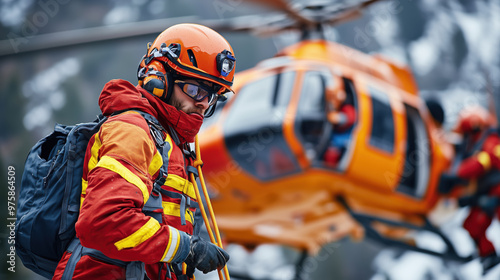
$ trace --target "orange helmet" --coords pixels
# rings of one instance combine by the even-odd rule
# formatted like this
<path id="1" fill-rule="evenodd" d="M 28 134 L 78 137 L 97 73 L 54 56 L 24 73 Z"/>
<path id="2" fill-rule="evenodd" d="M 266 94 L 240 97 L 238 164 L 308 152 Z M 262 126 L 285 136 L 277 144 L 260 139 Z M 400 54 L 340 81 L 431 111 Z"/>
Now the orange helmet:
<path id="1" fill-rule="evenodd" d="M 148 44 L 147 53 L 143 58 L 139 66 L 138 73 L 139 84 L 149 91 L 168 102 L 173 87 L 169 86 L 173 84 L 171 78 L 172 75 L 186 76 L 211 82 L 217 85 L 218 94 L 220 95 L 228 91 L 232 91 L 231 87 L 233 83 L 235 62 L 232 48 L 228 42 L 219 34 L 215 31 L 207 27 L 196 24 L 180 24 L 169 27 L 165 30 L 157 37 L 153 43 Z"/>
<path id="2" fill-rule="evenodd" d="M 465 109 L 460 112 L 455 130 L 455 132 L 462 134 L 472 134 L 484 131 L 485 130 L 494 126 L 495 121 L 492 115 L 484 108 L 480 106 L 474 106 Z"/>

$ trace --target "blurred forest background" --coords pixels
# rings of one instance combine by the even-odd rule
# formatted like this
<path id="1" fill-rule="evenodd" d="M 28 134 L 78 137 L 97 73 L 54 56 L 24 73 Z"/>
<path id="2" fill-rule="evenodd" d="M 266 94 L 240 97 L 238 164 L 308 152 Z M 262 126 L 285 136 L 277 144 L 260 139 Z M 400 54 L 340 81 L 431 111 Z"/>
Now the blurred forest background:
<path id="1" fill-rule="evenodd" d="M 53 129 L 55 123 L 70 124 L 93 120 L 99 112 L 97 98 L 104 84 L 111 79 L 120 78 L 136 83 L 137 65 L 146 48 L 146 43 L 154 40 L 155 35 L 135 36 L 128 38 L 39 51 L 22 52 L 31 48 L 35 37 L 46 34 L 84 30 L 82 34 L 91 34 L 95 28 L 120 26 L 158 19 L 157 30 L 162 30 L 175 23 L 224 19 L 247 15 L 277 12 L 240 0 L 90 0 L 85 1 L 67 0 L 0 0 L 0 186 L 1 222 L 7 224 L 7 174 L 9 166 L 14 166 L 16 174 L 16 187 L 19 188 L 25 158 L 31 146 Z M 466 105 L 479 104 L 485 106 L 492 103 L 499 105 L 498 91 L 500 86 L 500 0 L 420 0 L 395 0 L 378 3 L 366 10 L 363 17 L 343 25 L 327 28 L 327 38 L 368 53 L 381 53 L 398 62 L 408 64 L 413 70 L 423 96 L 440 100 L 445 108 L 447 129 L 451 127 L 458 111 Z M 347 240 L 330 245 L 327 257 L 316 259 L 308 273 L 312 279 L 391 279 L 387 273 L 377 274 L 380 267 L 372 264 L 383 248 L 369 241 L 353 244 Z M 271 57 L 280 49 L 297 41 L 298 33 L 289 32 L 270 38 L 262 38 L 246 33 L 222 32 L 233 47 L 237 60 L 236 70 L 241 71 L 253 67 L 261 60 Z M 15 273 L 7 271 L 8 229 L 3 225 L 0 229 L 0 279 L 41 279 L 24 268 L 18 258 Z M 276 269 L 266 265 L 266 254 L 256 255 L 260 261 L 254 259 L 241 262 L 235 256 L 233 265 L 248 265 L 257 279 L 288 279 Z M 421 279 L 472 279 L 445 273 L 446 269 L 439 268 L 440 275 L 432 272 L 423 275 Z M 294 252 L 287 249 L 273 254 L 275 264 L 278 258 L 295 257 Z M 488 91 L 494 94 L 494 102 L 489 102 Z M 234 256 L 248 254 L 234 249 Z M 266 269 L 272 270 L 273 274 L 261 272 Z M 292 1 L 302 3 L 311 1 Z"/>

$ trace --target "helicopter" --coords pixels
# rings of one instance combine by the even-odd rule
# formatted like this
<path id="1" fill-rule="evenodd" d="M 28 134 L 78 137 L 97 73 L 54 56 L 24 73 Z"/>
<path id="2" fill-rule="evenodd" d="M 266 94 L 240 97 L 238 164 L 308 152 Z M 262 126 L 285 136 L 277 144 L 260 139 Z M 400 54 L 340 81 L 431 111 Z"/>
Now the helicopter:
<path id="1" fill-rule="evenodd" d="M 323 34 L 325 25 L 339 24 L 360 15 L 362 9 L 378 1 L 362 1 L 356 4 L 314 4 L 290 7 L 286 1 L 254 1 L 282 11 L 289 16 L 264 21 L 262 25 L 227 22 L 214 26 L 215 30 L 250 31 L 268 35 L 290 30 L 302 31 L 300 41 L 279 51 L 275 56 L 260 62 L 254 67 L 236 74 L 233 87 L 235 94 L 217 108 L 211 120 L 207 120 L 199 135 L 201 150 L 203 154 L 205 179 L 210 188 L 218 225 L 227 243 L 237 243 L 249 248 L 266 243 L 280 244 L 299 249 L 308 254 L 315 254 L 325 245 L 348 236 L 357 241 L 367 237 L 385 244 L 466 263 L 474 257 L 460 255 L 448 237 L 430 219 L 430 214 L 442 199 L 437 190 L 441 174 L 448 170 L 456 152 L 442 129 L 443 110 L 439 105 L 423 99 L 409 67 L 394 62 L 380 55 L 369 55 L 344 45 L 326 40 Z M 327 117 L 332 106 L 332 97 L 340 94 L 343 101 L 355 108 L 355 120 L 349 132 L 337 132 Z M 443 242 L 445 250 L 420 247 L 413 233 L 423 231 L 435 235 Z M 333 165 L 325 159 L 325 152 L 339 134 L 345 139 L 340 156 Z"/>
<path id="2" fill-rule="evenodd" d="M 259 24 L 244 25 L 246 20 L 212 25 L 206 21 L 199 22 L 220 31 L 254 31 L 258 34 L 271 35 L 290 30 L 302 31 L 301 42 L 279 51 L 277 55 L 236 76 L 234 87 L 236 93 L 208 119 L 201 136 L 205 175 L 210 184 L 218 222 L 226 241 L 245 245 L 250 248 L 263 243 L 278 243 L 314 253 L 327 243 L 350 236 L 358 240 L 366 236 L 386 244 L 466 262 L 472 258 L 458 254 L 451 243 L 427 217 L 441 197 L 436 192 L 439 174 L 448 168 L 453 157 L 452 145 L 443 139 L 434 107 L 426 106 L 408 67 L 396 64 L 380 56 L 368 55 L 343 45 L 328 41 L 323 36 L 324 26 L 340 24 L 359 16 L 363 8 L 379 1 L 365 1 L 355 5 L 314 4 L 290 6 L 286 1 L 270 0 L 264 1 L 252 0 L 285 12 L 288 16 L 268 17 Z M 94 29 L 90 32 L 71 32 L 34 36 L 28 45 L 22 45 L 21 53 L 101 42 L 123 40 L 148 35 L 154 36 L 166 26 L 177 22 L 198 21 L 192 18 L 180 18 L 134 24 Z M 344 91 L 346 98 L 356 109 L 356 121 L 349 136 L 349 143 L 339 163 L 334 168 L 324 161 L 324 153 L 334 132 L 331 124 L 326 121 L 328 102 L 325 97 Z M 443 253 L 419 247 L 409 233 L 423 230 L 430 231 L 441 237 L 448 249 Z M 5 41 L 0 56 L 10 55 L 11 42 Z"/>

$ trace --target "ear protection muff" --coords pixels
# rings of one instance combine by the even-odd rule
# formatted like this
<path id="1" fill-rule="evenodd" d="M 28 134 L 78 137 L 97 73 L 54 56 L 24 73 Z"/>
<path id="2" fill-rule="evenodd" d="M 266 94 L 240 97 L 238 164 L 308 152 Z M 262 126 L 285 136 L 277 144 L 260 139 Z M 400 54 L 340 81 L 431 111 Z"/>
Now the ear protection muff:
<path id="1" fill-rule="evenodd" d="M 173 73 L 166 69 L 162 62 L 154 59 L 156 57 L 161 56 L 168 51 L 178 56 L 181 48 L 180 44 L 176 44 L 174 43 L 167 47 L 164 42 L 161 46 L 161 51 L 155 48 L 150 52 L 149 50 L 152 44 L 148 42 L 147 49 L 147 55 L 144 55 L 138 67 L 138 73 L 139 85 L 152 94 L 158 97 L 163 101 L 167 103 L 169 101 L 173 91 L 174 82 Z"/>
<path id="2" fill-rule="evenodd" d="M 160 61 L 153 60 L 147 61 L 148 60 L 145 56 L 141 62 L 138 73 L 139 83 L 143 88 L 152 94 L 160 98 L 164 102 L 168 103 L 173 91 L 173 81 L 172 74 L 168 72 Z M 147 66 L 145 62 L 149 62 Z"/>
<path id="3" fill-rule="evenodd" d="M 163 100 L 165 102 L 169 100 L 169 93 L 172 89 L 173 84 L 171 76 L 164 68 L 161 62 L 157 61 L 153 61 L 147 65 L 147 69 L 143 81 L 143 88 L 149 92 Z"/>

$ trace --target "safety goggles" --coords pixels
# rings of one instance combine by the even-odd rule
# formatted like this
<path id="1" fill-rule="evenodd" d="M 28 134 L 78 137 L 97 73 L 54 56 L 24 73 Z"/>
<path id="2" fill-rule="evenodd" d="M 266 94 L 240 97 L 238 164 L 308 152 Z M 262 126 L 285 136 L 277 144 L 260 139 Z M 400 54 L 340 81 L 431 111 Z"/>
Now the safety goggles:
<path id="1" fill-rule="evenodd" d="M 203 101 L 206 98 L 208 98 L 208 105 L 210 106 L 214 104 L 217 100 L 217 91 L 214 89 L 201 85 L 187 82 L 180 80 L 175 80 L 174 83 L 178 85 L 184 93 L 196 101 L 199 102 Z"/>

